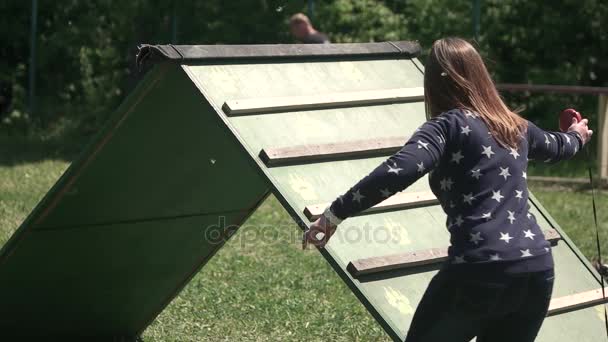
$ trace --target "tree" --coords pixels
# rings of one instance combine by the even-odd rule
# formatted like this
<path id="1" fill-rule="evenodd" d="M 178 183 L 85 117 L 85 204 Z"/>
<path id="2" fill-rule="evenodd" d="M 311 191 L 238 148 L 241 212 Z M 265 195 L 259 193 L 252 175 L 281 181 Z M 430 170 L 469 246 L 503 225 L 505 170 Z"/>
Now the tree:
<path id="1" fill-rule="evenodd" d="M 94 131 L 138 80 L 133 61 L 137 43 L 171 44 L 174 31 L 178 44 L 244 44 L 293 42 L 288 32 L 288 17 L 297 12 L 305 12 L 307 1 L 267 0 L 225 1 L 134 0 L 130 1 L 101 0 L 95 1 L 64 0 L 39 2 L 38 63 L 36 71 L 38 82 L 38 111 L 32 122 L 48 127 L 66 118 L 84 125 L 87 131 Z M 544 2 L 521 0 L 482 0 L 481 35 L 477 46 L 488 61 L 496 79 L 501 82 L 570 84 L 603 86 L 608 84 L 608 29 L 603 26 L 608 15 L 608 2 L 597 0 L 563 0 L 549 6 Z M 316 2 L 314 25 L 329 35 L 333 42 L 363 42 L 393 40 L 418 40 L 426 50 L 435 39 L 446 36 L 472 37 L 471 0 L 325 0 Z M 7 0 L 0 2 L 0 39 L 6 43 L 0 46 L 0 88 L 7 87 L 11 90 L 13 107 L 17 112 L 25 112 L 29 48 L 30 1 Z M 513 101 L 530 107 L 547 107 L 550 98 L 537 96 L 530 98 L 515 96 Z M 572 98 L 573 104 L 593 106 L 590 99 Z"/>

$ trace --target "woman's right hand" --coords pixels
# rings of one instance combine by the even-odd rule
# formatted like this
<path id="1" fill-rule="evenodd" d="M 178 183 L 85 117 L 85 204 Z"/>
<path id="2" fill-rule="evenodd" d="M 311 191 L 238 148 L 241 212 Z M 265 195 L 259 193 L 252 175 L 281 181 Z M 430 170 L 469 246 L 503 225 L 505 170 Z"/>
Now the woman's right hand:
<path id="1" fill-rule="evenodd" d="M 581 137 L 583 140 L 583 144 L 585 144 L 590 140 L 593 133 L 593 131 L 588 128 L 588 119 L 583 119 L 579 122 L 573 117 L 571 126 L 568 128 L 568 132 L 576 131 Z"/>

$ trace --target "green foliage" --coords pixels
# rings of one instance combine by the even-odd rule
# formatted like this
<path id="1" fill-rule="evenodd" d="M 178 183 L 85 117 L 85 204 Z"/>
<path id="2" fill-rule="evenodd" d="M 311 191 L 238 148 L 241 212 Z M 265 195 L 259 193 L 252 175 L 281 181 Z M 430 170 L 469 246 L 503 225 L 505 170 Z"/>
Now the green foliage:
<path id="1" fill-rule="evenodd" d="M 111 0 L 85 1 L 74 0 L 39 1 L 36 70 L 37 85 L 36 112 L 28 113 L 27 102 L 31 1 L 8 0 L 0 3 L 0 39 L 5 43 L 0 48 L 0 82 L 8 82 L 13 88 L 13 106 L 0 122 L 0 127 L 18 133 L 29 132 L 61 132 L 64 127 L 71 127 L 86 135 L 93 134 L 139 79 L 133 63 L 137 43 L 222 44 L 284 43 L 293 41 L 288 32 L 288 17 L 296 12 L 306 12 L 306 0 L 193 1 L 155 0 L 115 1 Z M 608 31 L 604 25 L 608 16 L 608 2 L 597 0 L 564 0 L 552 3 L 522 0 L 481 0 L 481 34 L 477 45 L 498 82 L 606 86 L 608 82 Z M 316 0 L 315 4 L 314 25 L 329 35 L 333 42 L 363 42 L 406 39 L 419 41 L 427 49 L 435 39 L 446 36 L 472 37 L 472 0 Z M 545 125 L 554 123 L 555 113 L 566 106 L 575 106 L 594 119 L 596 102 L 593 96 L 548 96 L 540 94 L 508 94 L 507 99 L 513 107 L 526 107 L 524 114 Z"/>
<path id="2" fill-rule="evenodd" d="M 185 44 L 241 43 L 272 42 L 285 38 L 285 15 L 277 15 L 271 1 L 262 1 L 267 5 L 262 7 L 258 1 L 238 2 L 181 2 L 169 0 L 139 0 L 122 2 L 109 0 L 91 1 L 66 0 L 62 1 L 39 1 L 36 67 L 37 89 L 36 113 L 30 114 L 36 126 L 48 128 L 59 123 L 65 118 L 78 121 L 77 127 L 87 132 L 97 130 L 108 114 L 135 84 L 138 76 L 133 63 L 137 43 L 171 43 L 174 29 L 178 42 Z M 5 62 L 0 65 L 0 79 L 12 83 L 14 93 L 13 106 L 19 112 L 25 112 L 27 108 L 26 93 L 22 90 L 28 88 L 29 56 L 29 35 L 31 10 L 29 1 L 12 0 L 0 3 L 0 11 L 3 19 L 0 25 L 0 40 L 11 43 L 0 48 L 0 58 Z M 5 126 L 14 125 L 15 120 L 11 119 L 4 122 Z M 174 26 L 173 17 L 178 18 Z M 260 18 L 265 25 L 259 25 Z"/>
<path id="3" fill-rule="evenodd" d="M 332 42 L 341 43 L 382 41 L 399 40 L 406 36 L 406 18 L 401 14 L 395 13 L 388 8 L 384 3 L 373 0 L 334 0 L 336 1 L 319 2 L 318 9 L 318 19 L 319 27 L 331 37 Z"/>

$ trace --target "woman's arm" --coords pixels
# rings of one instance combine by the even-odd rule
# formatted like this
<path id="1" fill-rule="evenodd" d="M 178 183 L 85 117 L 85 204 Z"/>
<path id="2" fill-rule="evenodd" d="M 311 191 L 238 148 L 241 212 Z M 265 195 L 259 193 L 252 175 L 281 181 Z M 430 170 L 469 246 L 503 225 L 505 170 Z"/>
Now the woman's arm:
<path id="1" fill-rule="evenodd" d="M 583 146 L 589 139 L 592 133 L 587 127 L 587 119 L 578 122 L 574 119 L 572 124 L 566 133 L 545 131 L 528 121 L 528 126 L 527 135 L 529 148 L 528 157 L 530 159 L 542 160 L 548 163 L 568 159 L 574 156 Z"/>
<path id="2" fill-rule="evenodd" d="M 451 134 L 457 130 L 457 123 L 459 112 L 447 112 L 432 119 L 423 124 L 406 143 L 401 150 L 382 163 L 344 194 L 336 199 L 310 227 L 303 236 L 303 249 L 310 243 L 322 248 L 336 230 L 337 226 L 344 219 L 375 205 L 399 191 L 403 190 L 432 169 L 439 163 L 446 149 L 446 144 L 452 140 Z"/>
<path id="3" fill-rule="evenodd" d="M 406 188 L 435 167 L 443 156 L 446 144 L 449 139 L 450 126 L 454 121 L 453 115 L 443 114 L 423 124 L 397 153 L 390 157 L 331 204 L 325 211 L 324 215 L 333 225 L 337 225 L 344 219 L 369 208 L 398 192 Z"/>

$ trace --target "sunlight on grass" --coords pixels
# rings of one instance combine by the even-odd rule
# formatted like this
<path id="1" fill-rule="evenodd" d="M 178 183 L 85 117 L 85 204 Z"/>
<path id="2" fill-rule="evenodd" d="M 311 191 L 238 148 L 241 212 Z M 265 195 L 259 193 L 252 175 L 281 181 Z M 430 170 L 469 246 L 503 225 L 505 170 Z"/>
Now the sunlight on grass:
<path id="1" fill-rule="evenodd" d="M 388 337 L 333 271 L 316 250 L 301 251 L 298 228 L 272 195 L 228 243 L 190 283 L 146 331 L 144 335 L 144 341 L 175 341 L 198 340 L 225 341 L 239 340 L 256 341 L 264 340 L 353 341 L 389 341 Z"/>
<path id="2" fill-rule="evenodd" d="M 533 192 L 554 219 L 572 240 L 588 259 L 597 258 L 597 249 L 596 245 L 592 206 L 591 191 L 573 191 L 566 188 L 543 188 L 532 185 Z M 596 192 L 598 221 L 600 230 L 603 254 L 608 256 L 608 194 L 606 191 Z"/>
<path id="3" fill-rule="evenodd" d="M 389 341 L 388 337 L 350 291 L 315 250 L 301 251 L 299 229 L 272 195 L 233 237 L 157 318 L 144 333 L 144 341 L 230 341 L 234 340 L 259 341 L 292 340 L 323 341 Z M 4 243 L 68 166 L 69 162 L 52 160 L 17 162 L 0 167 L 0 245 Z M 567 188 L 551 188 L 532 183 L 531 188 L 549 212 L 589 259 L 596 256 L 590 193 Z M 608 217 L 607 192 L 598 195 L 598 210 L 604 241 L 603 249 L 608 252 Z"/>
<path id="4" fill-rule="evenodd" d="M 12 166 L 0 166 L 0 247 L 4 244 L 44 195 L 48 191 L 69 165 L 66 161 L 49 160 L 25 163 Z"/>

